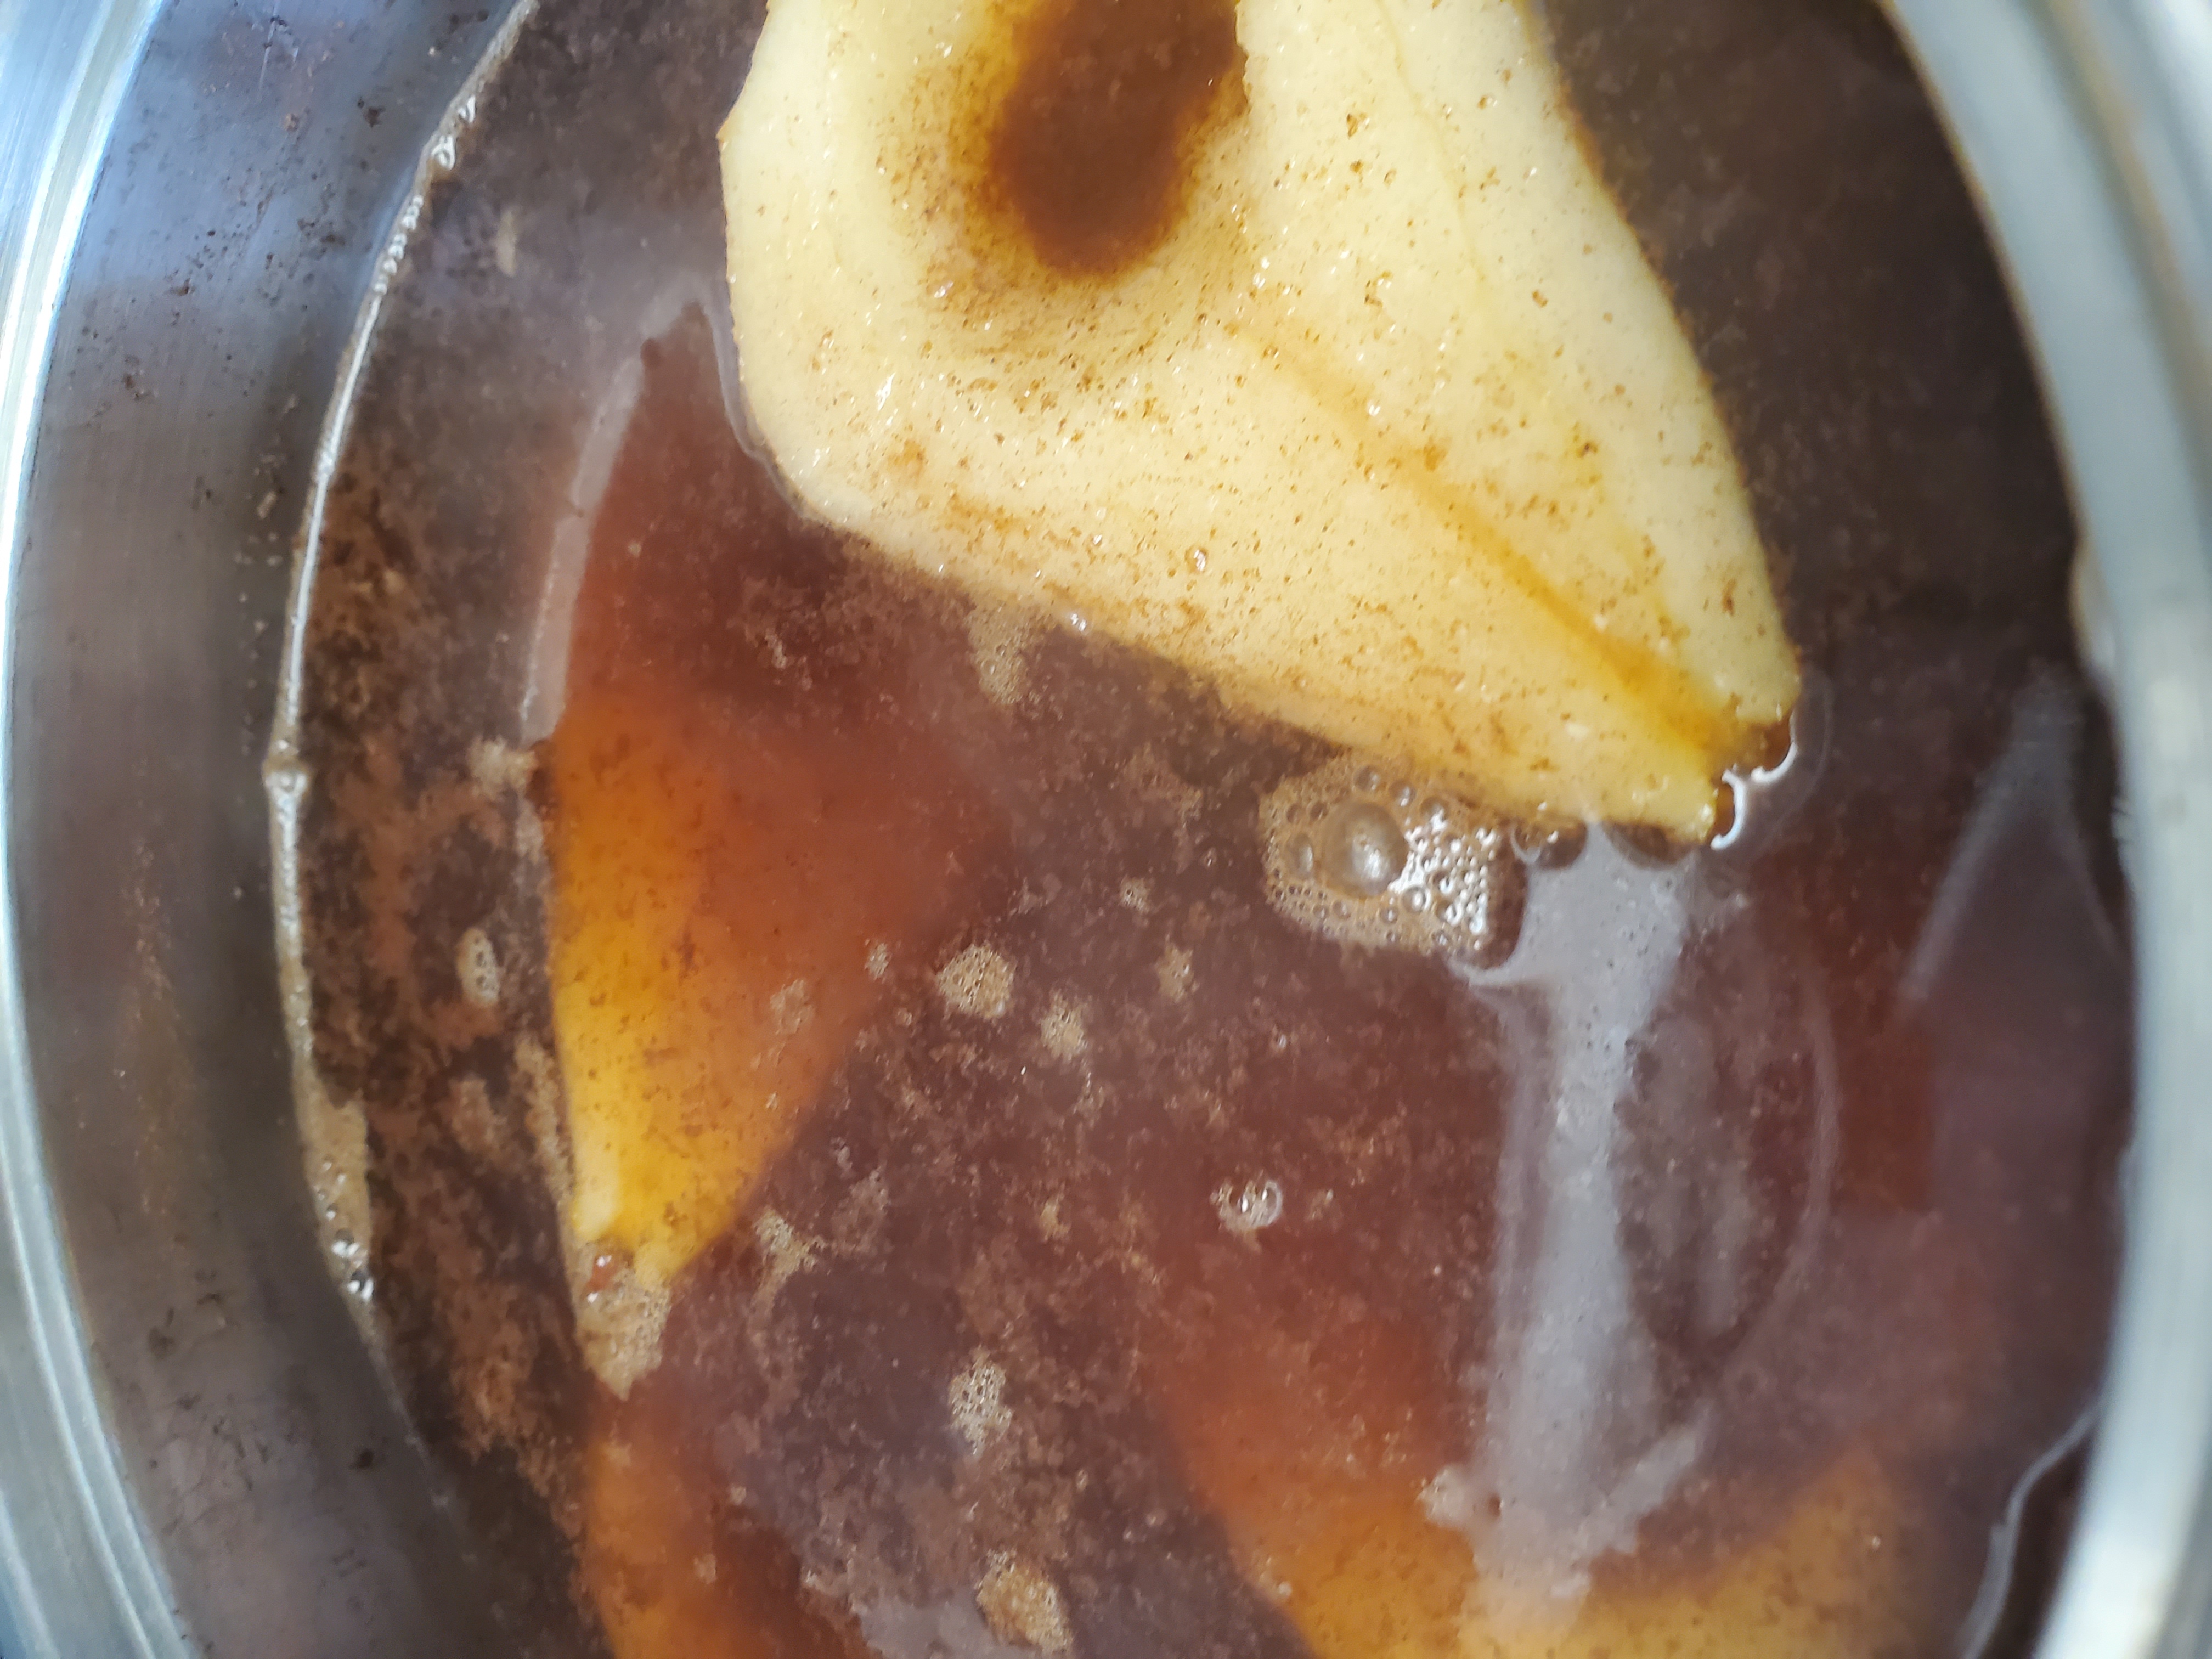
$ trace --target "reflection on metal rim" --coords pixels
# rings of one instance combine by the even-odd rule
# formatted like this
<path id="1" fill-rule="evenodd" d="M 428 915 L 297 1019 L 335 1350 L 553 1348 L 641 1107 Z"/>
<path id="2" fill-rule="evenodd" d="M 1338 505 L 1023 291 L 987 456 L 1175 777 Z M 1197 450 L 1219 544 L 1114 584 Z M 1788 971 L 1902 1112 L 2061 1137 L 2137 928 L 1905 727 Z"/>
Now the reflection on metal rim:
<path id="1" fill-rule="evenodd" d="M 23 1032 L 11 884 L 0 891 L 0 1651 L 29 1659 L 94 1654 L 185 1655 L 161 1574 L 143 1534 L 106 1434 L 85 1357 L 70 1279 L 45 1184 L 43 1153 Z M 55 5 L 0 3 L 0 732 L 13 733 L 14 576 L 21 554 L 19 520 L 59 297 L 107 137 L 157 9 L 157 0 Z M 0 868 L 12 872 L 8 817 L 0 815 Z M 13 799 L 4 759 L 0 757 L 0 805 Z"/>
<path id="2" fill-rule="evenodd" d="M 2130 1194 L 2130 1243 L 2104 1419 L 2070 1557 L 2040 1650 L 2044 1659 L 2148 1659 L 2199 1652 L 2212 1585 L 2203 1513 L 2212 1463 L 2212 1119 L 2203 1105 L 2212 1063 L 2212 495 L 2207 476 L 2207 233 L 2212 233 L 2212 157 L 2202 90 L 2212 82 L 2212 20 L 2187 0 L 2120 7 L 2071 0 L 1893 0 L 1985 204 L 2037 349 L 2085 529 L 2099 552 L 2117 643 L 2118 716 L 2137 847 L 2138 1116 Z"/>

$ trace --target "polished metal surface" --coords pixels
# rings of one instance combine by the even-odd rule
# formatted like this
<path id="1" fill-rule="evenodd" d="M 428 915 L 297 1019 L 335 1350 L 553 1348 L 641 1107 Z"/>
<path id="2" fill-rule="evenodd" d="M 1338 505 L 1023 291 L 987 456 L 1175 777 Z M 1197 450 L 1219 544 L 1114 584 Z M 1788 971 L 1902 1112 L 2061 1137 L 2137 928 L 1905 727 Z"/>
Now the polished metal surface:
<path id="1" fill-rule="evenodd" d="M 179 1650 L 159 1572 L 133 1521 L 119 1471 L 109 1457 L 56 1223 L 45 1184 L 29 1077 L 17 956 L 9 950 L 0 963 L 0 1182 L 9 1226 L 0 1236 L 0 1650 L 11 1655 Z M 33 450 L 58 297 L 115 108 L 142 44 L 149 6 L 86 7 L 81 15 L 15 0 L 0 9 L 0 533 L 12 599 L 23 481 Z M 0 821 L 0 866 L 8 863 L 12 826 Z M 12 680 L 0 662 L 0 699 Z"/>
<path id="2" fill-rule="evenodd" d="M 291 557 L 323 410 L 374 257 L 417 153 L 495 21 L 438 4 L 310 0 L 286 7 L 0 0 L 0 241 L 9 294 L 5 422 L 38 422 L 27 489 L 5 475 L 9 551 L 6 858 L 11 945 L 0 988 L 0 1144 L 11 1256 L 0 1268 L 0 1597 L 16 1625 L 0 1632 L 8 1659 L 117 1655 L 383 1655 L 514 1650 L 491 1629 L 462 1546 L 319 1259 L 300 1165 L 271 957 L 265 807 L 259 781 Z"/>
<path id="3" fill-rule="evenodd" d="M 1988 212 L 2032 331 L 2084 526 L 2097 550 L 2112 626 L 2118 715 L 2133 823 L 2139 994 L 2137 1137 L 2132 1159 L 2127 1263 L 2106 1407 L 2073 1549 L 2040 1650 L 2043 1659 L 2174 1659 L 2205 1652 L 2212 1592 L 2212 14 L 2191 0 L 2120 6 L 2088 0 L 1896 0 Z"/>
<path id="4" fill-rule="evenodd" d="M 0 0 L 0 550 L 5 550 L 5 923 L 0 990 L 0 1651 L 11 1659 L 107 1655 L 434 1654 L 513 1649 L 487 1618 L 463 1548 L 319 1261 L 299 1168 L 271 951 L 266 828 L 259 781 L 291 560 L 321 419 L 374 258 L 426 138 L 500 19 L 423 0 L 305 0 L 283 8 L 204 0 Z M 2045 1659 L 2172 1659 L 2204 1651 L 2212 1625 L 2212 12 L 2195 0 L 1893 0 L 1984 196 L 2033 332 L 2109 600 L 2140 884 L 2141 1115 L 2123 1323 L 2079 1539 L 2042 1651 Z"/>

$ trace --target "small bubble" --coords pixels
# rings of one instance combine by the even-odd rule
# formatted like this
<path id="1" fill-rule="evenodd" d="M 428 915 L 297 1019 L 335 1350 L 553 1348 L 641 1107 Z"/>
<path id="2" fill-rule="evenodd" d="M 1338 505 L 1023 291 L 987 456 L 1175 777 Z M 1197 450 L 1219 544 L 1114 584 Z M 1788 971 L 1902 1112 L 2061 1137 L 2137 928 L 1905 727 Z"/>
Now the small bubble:
<path id="1" fill-rule="evenodd" d="M 1542 832 L 1528 826 L 1516 825 L 1511 835 L 1512 846 L 1517 855 L 1528 863 L 1540 869 L 1556 870 L 1571 866 L 1581 854 L 1587 842 L 1587 825 L 1574 823 Z"/>
<path id="2" fill-rule="evenodd" d="M 1648 869 L 1666 868 L 1680 861 L 1693 849 L 1653 825 L 1606 825 L 1607 838 L 1632 863 Z"/>
<path id="3" fill-rule="evenodd" d="M 1292 869 L 1300 878 L 1310 878 L 1315 872 L 1315 851 L 1311 839 L 1301 836 L 1292 845 L 1290 854 Z"/>
<path id="4" fill-rule="evenodd" d="M 1366 802 L 1352 802 L 1340 807 L 1322 827 L 1315 861 L 1323 880 L 1340 892 L 1367 898 L 1381 894 L 1404 871 L 1409 852 L 1406 838 L 1393 818 L 1382 809 Z"/>
<path id="5" fill-rule="evenodd" d="M 462 934 L 456 951 L 456 972 L 465 998 L 479 1007 L 494 1007 L 500 1000 L 501 980 L 501 966 L 493 944 L 481 927 L 471 927 Z"/>
<path id="6" fill-rule="evenodd" d="M 1224 1182 L 1212 1194 L 1213 1204 L 1224 1225 L 1232 1232 L 1249 1235 L 1274 1224 L 1283 1216 L 1284 1195 L 1280 1183 L 1272 1177 L 1262 1177 L 1246 1182 L 1240 1188 Z"/>
<path id="7" fill-rule="evenodd" d="M 1450 817 L 1450 808 L 1442 798 L 1432 797 L 1425 802 L 1420 811 L 1421 817 L 1431 829 L 1440 830 L 1447 825 Z"/>
<path id="8" fill-rule="evenodd" d="M 1414 804 L 1415 792 L 1411 785 L 1401 783 L 1392 793 L 1393 803 L 1402 811 L 1410 810 Z"/>
<path id="9" fill-rule="evenodd" d="M 1179 1003 L 1188 1000 L 1194 978 L 1192 957 L 1187 951 L 1170 943 L 1164 950 L 1155 970 L 1161 994 L 1170 1002 Z"/>
<path id="10" fill-rule="evenodd" d="M 1208 563 L 1208 554 L 1205 549 L 1194 547 L 1188 556 L 1190 565 L 1194 573 L 1203 574 L 1206 570 Z"/>
<path id="11" fill-rule="evenodd" d="M 1431 894 L 1425 889 L 1415 889 L 1407 895 L 1407 908 L 1416 915 L 1425 914 L 1429 908 L 1431 902 Z"/>
<path id="12" fill-rule="evenodd" d="M 1379 772 L 1373 767 L 1361 769 L 1355 775 L 1353 781 L 1354 788 L 1364 793 L 1373 794 L 1380 789 L 1382 781 Z"/>

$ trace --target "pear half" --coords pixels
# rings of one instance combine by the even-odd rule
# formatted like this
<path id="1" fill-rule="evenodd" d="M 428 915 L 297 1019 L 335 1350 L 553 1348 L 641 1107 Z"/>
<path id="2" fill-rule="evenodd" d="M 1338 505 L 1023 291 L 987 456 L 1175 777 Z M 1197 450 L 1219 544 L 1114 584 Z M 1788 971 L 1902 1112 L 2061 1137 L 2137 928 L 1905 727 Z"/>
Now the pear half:
<path id="1" fill-rule="evenodd" d="M 1515 0 L 773 0 L 747 82 L 722 135 L 732 310 L 749 409 L 789 485 L 815 514 L 986 601 L 1047 611 L 1179 664 L 1240 707 L 1454 780 L 1509 812 L 1650 823 L 1690 839 L 1712 832 L 1723 771 L 1754 756 L 1794 703 L 1799 682 L 1729 441 L 1663 289 L 1582 153 L 1554 72 Z"/>

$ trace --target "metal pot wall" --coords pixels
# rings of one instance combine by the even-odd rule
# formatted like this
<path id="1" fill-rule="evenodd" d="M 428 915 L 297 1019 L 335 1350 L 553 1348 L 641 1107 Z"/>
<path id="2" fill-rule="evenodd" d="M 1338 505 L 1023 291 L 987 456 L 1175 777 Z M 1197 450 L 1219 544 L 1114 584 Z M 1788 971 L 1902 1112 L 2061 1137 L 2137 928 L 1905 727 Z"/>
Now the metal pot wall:
<path id="1" fill-rule="evenodd" d="M 5 940 L 0 976 L 0 1653 L 17 1656 L 499 1651 L 463 1537 L 322 1267 L 298 1164 L 272 934 L 262 758 L 279 670 L 293 544 L 327 398 L 369 273 L 426 137 L 501 21 L 423 0 L 310 0 L 289 9 L 156 0 L 0 1 L 0 546 L 5 546 Z M 2135 1659 L 2204 1652 L 2212 1626 L 2212 15 L 2191 0 L 1896 0 L 1895 8 L 1979 189 L 2037 348 L 2082 520 L 2099 551 L 2113 694 L 2134 815 L 2140 1001 L 2138 1122 L 2123 1309 L 2087 1499 L 2042 1651 L 2050 1659 Z"/>

